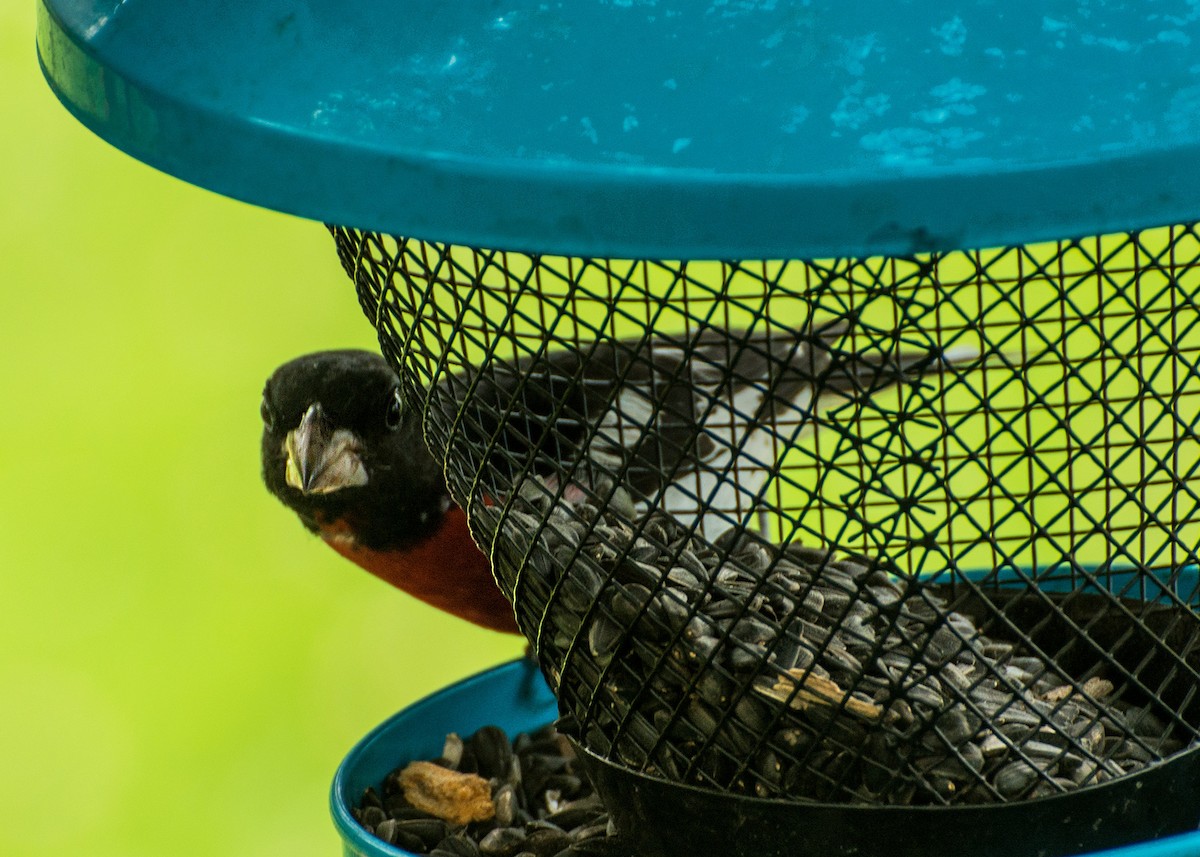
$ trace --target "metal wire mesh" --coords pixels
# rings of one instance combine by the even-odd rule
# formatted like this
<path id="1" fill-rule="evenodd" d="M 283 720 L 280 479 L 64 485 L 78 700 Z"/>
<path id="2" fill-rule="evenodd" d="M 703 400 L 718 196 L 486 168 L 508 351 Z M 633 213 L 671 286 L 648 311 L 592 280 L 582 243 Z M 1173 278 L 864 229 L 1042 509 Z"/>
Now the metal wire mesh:
<path id="1" fill-rule="evenodd" d="M 743 794 L 846 802 L 944 804 L 1011 801 L 1097 784 L 1178 754 L 1200 737 L 1197 426 L 1200 415 L 1200 237 L 1192 225 L 1047 244 L 901 258 L 677 262 L 552 257 L 467 248 L 332 227 L 339 253 L 437 455 L 541 664 L 588 749 L 637 771 Z"/>

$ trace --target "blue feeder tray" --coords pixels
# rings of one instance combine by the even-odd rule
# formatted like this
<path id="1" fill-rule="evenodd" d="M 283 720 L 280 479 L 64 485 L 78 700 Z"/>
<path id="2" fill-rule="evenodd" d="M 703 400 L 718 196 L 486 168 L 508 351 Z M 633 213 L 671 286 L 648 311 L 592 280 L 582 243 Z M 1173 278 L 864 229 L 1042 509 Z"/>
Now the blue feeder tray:
<path id="1" fill-rule="evenodd" d="M 393 857 L 410 854 L 367 834 L 350 813 L 350 807 L 356 805 L 367 787 L 377 787 L 396 766 L 408 761 L 437 758 L 441 754 L 446 734 L 453 731 L 467 736 L 485 725 L 498 725 L 510 734 L 535 730 L 557 718 L 557 701 L 535 666 L 524 658 L 489 670 L 449 686 L 407 707 L 374 729 L 353 748 L 337 770 L 331 793 L 331 811 L 347 857 Z"/>
<path id="2" fill-rule="evenodd" d="M 391 770 L 407 761 L 438 757 L 446 734 L 452 731 L 467 735 L 484 725 L 496 724 L 510 734 L 534 729 L 552 721 L 557 714 L 554 698 L 538 672 L 528 662 L 514 661 L 477 675 L 442 690 L 406 708 L 373 730 L 348 754 L 336 773 L 331 794 L 332 815 L 343 842 L 345 857 L 408 857 L 409 853 L 366 834 L 350 813 L 350 807 L 356 805 L 367 785 L 377 787 Z M 1200 831 L 1092 854 L 1083 857 L 1196 857 L 1200 852 Z M 938 853 L 942 843 L 930 840 L 930 854 Z"/>
<path id="3" fill-rule="evenodd" d="M 581 763 L 613 812 L 618 827 L 656 853 L 769 853 L 783 841 L 789 844 L 782 853 L 868 853 L 882 835 L 907 837 L 893 842 L 895 853 L 913 853 L 914 844 L 932 843 L 958 854 L 968 847 L 991 854 L 1007 853 L 997 838 L 1011 834 L 1013 853 L 1032 854 L 1030 842 L 1059 842 L 1051 856 L 1079 841 L 1107 845 L 1130 837 L 1134 829 L 1181 830 L 1177 818 L 1193 817 L 1194 807 L 1179 803 L 1195 798 L 1196 749 L 1128 778 L 1035 801 L 987 807 L 872 807 L 736 798 L 742 825 L 716 824 L 706 829 L 707 819 L 719 817 L 724 806 L 714 793 L 673 785 L 622 769 L 582 751 Z M 438 757 L 447 732 L 469 734 L 486 724 L 496 724 L 510 734 L 535 729 L 556 718 L 556 701 L 535 666 L 522 659 L 476 675 L 413 704 L 376 728 L 348 754 L 336 774 L 331 795 L 332 812 L 348 857 L 395 857 L 408 853 L 366 834 L 349 812 L 369 785 L 377 787 L 391 770 L 408 761 Z M 1080 857 L 1195 857 L 1200 854 L 1199 830 Z M 684 811 L 697 821 L 693 830 L 674 830 L 661 837 L 645 823 L 667 823 Z M 1172 806 L 1147 805 L 1128 813 L 1129 783 L 1136 779 L 1144 801 L 1164 800 Z M 1103 578 L 1113 592 L 1127 592 L 1132 572 L 1112 571 Z M 1193 592 L 1198 570 L 1184 568 L 1173 585 Z M 864 851 L 837 850 L 844 837 L 863 842 Z M 1048 592 L 1069 592 L 1071 582 L 1059 579 L 1043 587 Z M 1158 601 L 1168 597 L 1164 589 L 1143 591 L 1145 600 Z"/>
<path id="4" fill-rule="evenodd" d="M 67 108 L 101 137 L 135 157 L 192 183 L 247 201 L 323 221 L 441 241 L 540 252 L 661 258 L 748 258 L 896 254 L 1010 244 L 1153 226 L 1197 217 L 1200 197 L 1200 13 L 1183 0 L 1130 0 L 1096 3 L 1073 0 L 812 2 L 621 0 L 510 4 L 473 0 L 448 3 L 407 0 L 171 0 L 39 0 L 38 52 L 47 79 Z"/>

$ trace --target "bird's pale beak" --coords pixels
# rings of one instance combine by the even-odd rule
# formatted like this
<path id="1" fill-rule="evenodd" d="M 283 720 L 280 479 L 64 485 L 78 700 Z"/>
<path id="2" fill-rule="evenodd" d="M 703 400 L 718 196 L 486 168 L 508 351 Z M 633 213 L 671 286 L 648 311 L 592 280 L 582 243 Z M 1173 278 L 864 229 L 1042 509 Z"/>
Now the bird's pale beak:
<path id="1" fill-rule="evenodd" d="M 308 407 L 298 427 L 287 434 L 284 444 L 286 455 L 286 483 L 306 494 L 323 494 L 367 484 L 368 477 L 361 458 L 361 443 L 355 434 L 345 429 L 334 429 L 318 402 Z"/>

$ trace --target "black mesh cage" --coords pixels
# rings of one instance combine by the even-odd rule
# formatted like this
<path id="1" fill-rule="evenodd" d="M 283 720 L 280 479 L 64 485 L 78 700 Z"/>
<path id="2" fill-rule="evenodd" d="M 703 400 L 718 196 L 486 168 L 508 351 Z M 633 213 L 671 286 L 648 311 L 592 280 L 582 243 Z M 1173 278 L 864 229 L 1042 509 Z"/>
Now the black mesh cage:
<path id="1" fill-rule="evenodd" d="M 1125 777 L 1192 747 L 1200 725 L 1197 603 L 1200 235 L 1192 224 L 1063 242 L 897 258 L 676 262 L 553 257 L 452 246 L 334 227 L 338 250 L 387 357 L 400 374 L 448 480 L 573 730 L 587 750 L 638 772 L 727 792 L 804 801 L 914 805 L 1006 802 L 1054 794 Z"/>

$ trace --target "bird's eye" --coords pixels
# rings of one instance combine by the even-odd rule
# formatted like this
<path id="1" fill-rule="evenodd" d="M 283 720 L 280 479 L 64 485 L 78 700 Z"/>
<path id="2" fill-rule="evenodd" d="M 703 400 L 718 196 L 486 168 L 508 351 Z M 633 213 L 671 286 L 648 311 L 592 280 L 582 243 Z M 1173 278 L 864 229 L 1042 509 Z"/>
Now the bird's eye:
<path id="1" fill-rule="evenodd" d="M 265 394 L 260 405 L 260 415 L 265 427 L 269 430 L 274 429 L 274 414 Z"/>
<path id="2" fill-rule="evenodd" d="M 399 427 L 401 416 L 402 407 L 401 396 L 399 389 L 395 389 L 389 403 L 385 418 L 387 426 L 389 430 L 395 430 Z"/>

